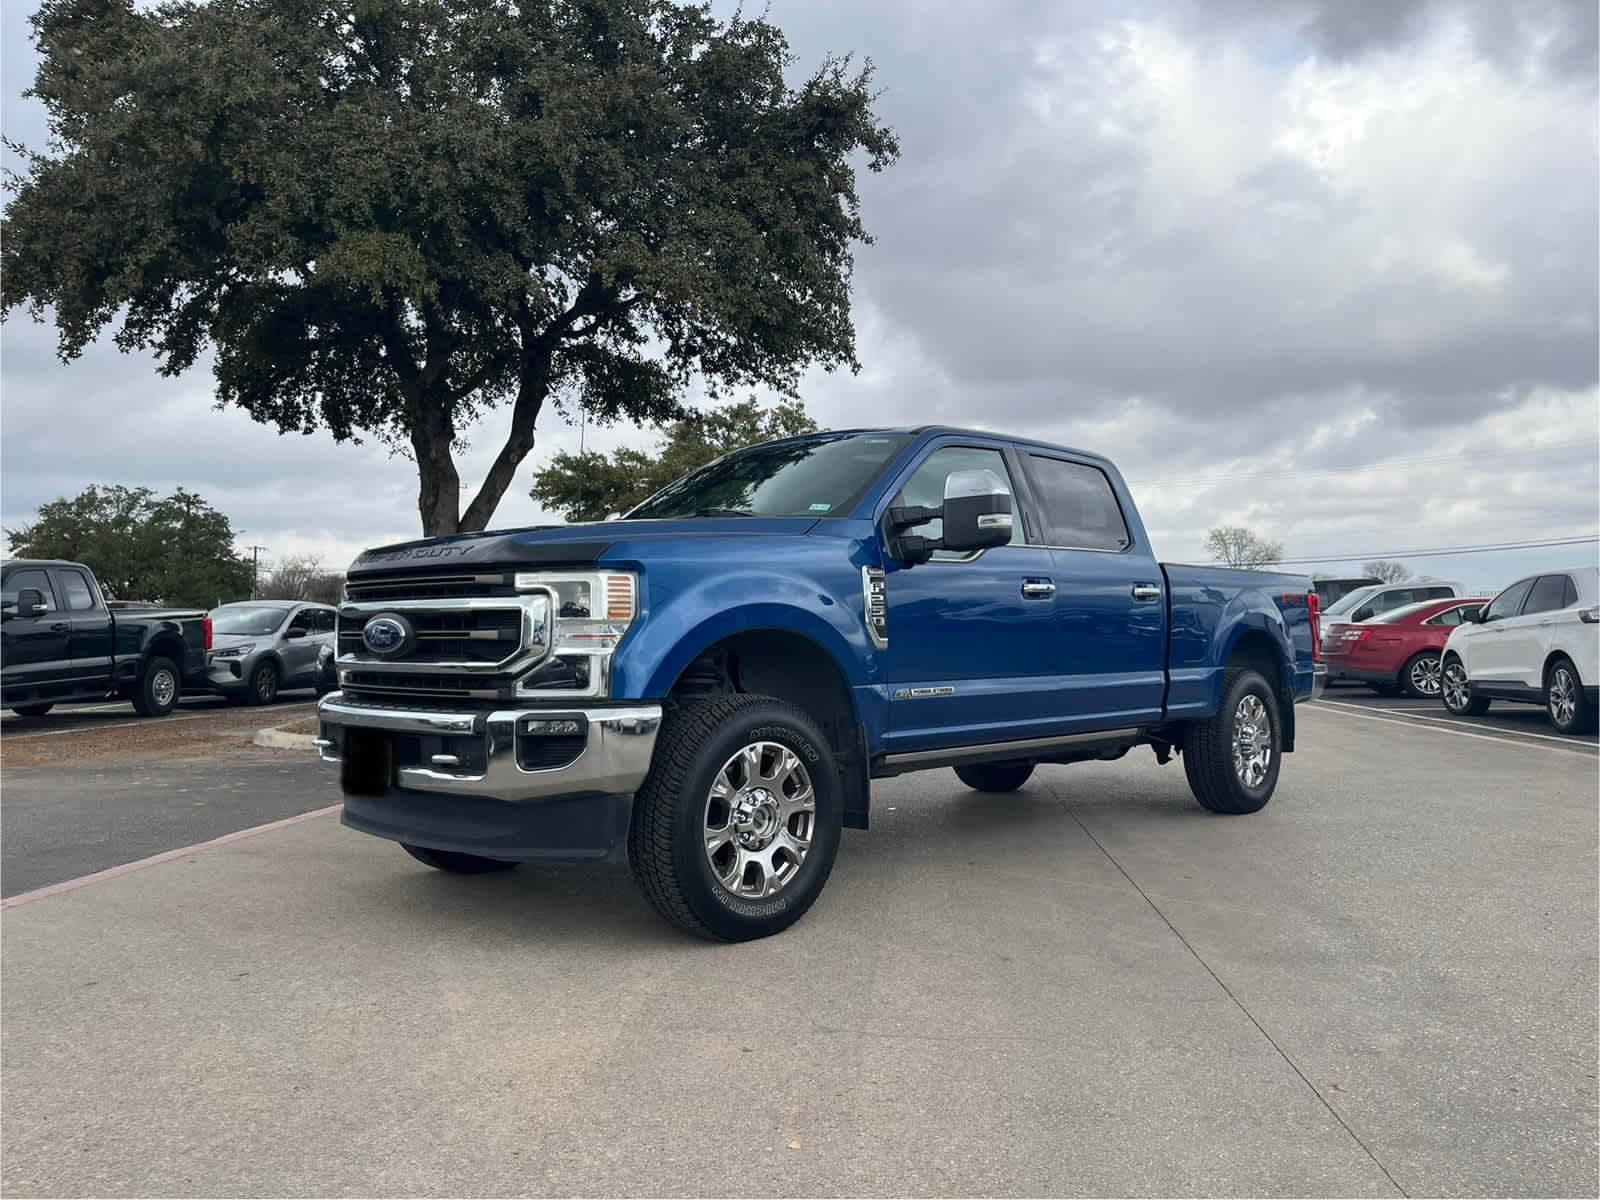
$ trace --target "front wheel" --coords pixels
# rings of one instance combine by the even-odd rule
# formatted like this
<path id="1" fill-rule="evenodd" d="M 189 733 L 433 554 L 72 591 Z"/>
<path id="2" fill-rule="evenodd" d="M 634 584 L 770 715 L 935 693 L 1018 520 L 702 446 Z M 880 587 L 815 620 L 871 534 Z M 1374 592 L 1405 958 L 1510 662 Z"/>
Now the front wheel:
<path id="1" fill-rule="evenodd" d="M 635 796 L 628 844 L 630 868 L 641 891 L 663 918 L 692 934 L 713 941 L 746 941 L 773 935 L 792 925 L 812 907 L 830 875 L 841 837 L 844 799 L 836 761 L 821 730 L 802 710 L 767 696 L 740 694 L 718 697 L 673 712 L 663 723 L 647 778 Z"/>
<path id="2" fill-rule="evenodd" d="M 248 703 L 255 706 L 270 705 L 277 697 L 280 682 L 278 669 L 276 663 L 268 659 L 260 663 L 252 672 L 246 698 Z"/>
<path id="3" fill-rule="evenodd" d="M 1440 699 L 1447 711 L 1456 716 L 1478 716 L 1488 711 L 1489 699 L 1473 695 L 1464 665 L 1453 655 L 1444 661 L 1441 673 Z"/>
<path id="4" fill-rule="evenodd" d="M 12 711 L 18 715 L 26 717 L 42 717 L 54 708 L 54 702 L 47 702 L 13 707 Z"/>
<path id="5" fill-rule="evenodd" d="M 462 852 L 441 850 L 409 844 L 401 843 L 403 849 L 414 858 L 428 866 L 447 873 L 473 875 L 508 870 L 517 867 L 517 863 Z"/>
<path id="6" fill-rule="evenodd" d="M 168 715 L 176 705 L 180 694 L 180 684 L 177 666 L 170 658 L 155 656 L 147 661 L 136 685 L 133 701 L 136 711 L 144 717 L 156 717 Z"/>
<path id="7" fill-rule="evenodd" d="M 1585 734 L 1594 731 L 1596 713 L 1593 705 L 1589 703 L 1574 666 L 1569 659 L 1561 658 L 1552 665 L 1547 674 L 1545 689 L 1546 708 L 1553 726 L 1563 734 Z"/>
<path id="8" fill-rule="evenodd" d="M 1401 672 L 1401 685 L 1406 694 L 1416 698 L 1430 699 L 1439 696 L 1441 685 L 1441 659 L 1437 652 L 1426 651 L 1417 654 L 1407 661 Z"/>
<path id="9" fill-rule="evenodd" d="M 992 793 L 1005 793 L 1017 790 L 1030 778 L 1035 769 L 1035 764 L 1027 762 L 1000 762 L 966 765 L 954 768 L 955 773 L 962 783 L 977 791 Z"/>
<path id="10" fill-rule="evenodd" d="M 1191 723 L 1185 731 L 1182 754 L 1187 778 L 1196 800 L 1209 811 L 1228 814 L 1248 814 L 1263 808 L 1273 795 L 1280 768 L 1281 725 L 1278 701 L 1267 681 L 1254 669 L 1235 668 L 1224 675 L 1220 711 L 1208 720 Z"/>

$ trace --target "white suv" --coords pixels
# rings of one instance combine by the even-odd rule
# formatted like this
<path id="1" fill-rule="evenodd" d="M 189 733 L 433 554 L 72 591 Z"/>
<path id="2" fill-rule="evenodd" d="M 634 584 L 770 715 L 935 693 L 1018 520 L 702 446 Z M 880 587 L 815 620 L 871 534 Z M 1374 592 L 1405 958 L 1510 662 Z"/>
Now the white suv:
<path id="1" fill-rule="evenodd" d="M 1457 626 L 1445 644 L 1442 657 L 1441 700 L 1454 715 L 1480 715 L 1494 699 L 1544 704 L 1553 725 L 1562 733 L 1586 733 L 1595 730 L 1600 673 L 1600 565 L 1527 576 L 1499 593 L 1476 620 Z"/>

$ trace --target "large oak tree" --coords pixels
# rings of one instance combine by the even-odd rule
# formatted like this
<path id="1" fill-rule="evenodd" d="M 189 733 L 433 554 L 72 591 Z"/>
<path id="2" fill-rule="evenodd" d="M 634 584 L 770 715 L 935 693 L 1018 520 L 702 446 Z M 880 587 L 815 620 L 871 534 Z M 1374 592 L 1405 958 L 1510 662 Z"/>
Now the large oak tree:
<path id="1" fill-rule="evenodd" d="M 178 375 L 212 353 L 218 400 L 282 431 L 382 438 L 415 459 L 424 534 L 483 529 L 534 442 L 536 421 L 548 405 L 581 404 L 595 420 L 670 421 L 697 372 L 710 391 L 761 383 L 792 396 L 806 366 L 858 368 L 849 300 L 853 245 L 868 242 L 855 188 L 858 164 L 878 171 L 898 157 L 896 136 L 874 116 L 871 67 L 832 57 L 796 84 L 784 76 L 795 63 L 781 30 L 762 19 L 715 20 L 707 8 L 649 0 L 177 0 L 137 12 L 130 0 L 45 0 L 32 22 L 43 61 L 31 92 L 47 105 L 52 143 L 29 153 L 4 219 L 0 302 L 56 324 L 59 357 L 70 362 L 113 321 L 119 348 L 152 350 L 164 375 Z M 464 512 L 456 460 L 465 430 L 495 406 L 510 406 L 506 439 Z"/>

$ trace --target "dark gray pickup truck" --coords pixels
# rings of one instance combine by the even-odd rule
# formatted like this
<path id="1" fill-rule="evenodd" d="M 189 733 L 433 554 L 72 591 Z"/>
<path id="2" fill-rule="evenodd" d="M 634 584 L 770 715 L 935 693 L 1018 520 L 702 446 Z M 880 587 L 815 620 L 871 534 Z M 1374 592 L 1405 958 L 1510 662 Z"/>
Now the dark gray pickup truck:
<path id="1" fill-rule="evenodd" d="M 79 562 L 15 559 L 0 563 L 0 705 L 24 716 L 42 716 L 58 703 L 127 698 L 143 716 L 164 716 L 175 707 L 185 683 L 204 687 L 206 659 L 212 637 L 210 618 L 201 610 L 127 609 L 111 611 L 91 570 Z"/>

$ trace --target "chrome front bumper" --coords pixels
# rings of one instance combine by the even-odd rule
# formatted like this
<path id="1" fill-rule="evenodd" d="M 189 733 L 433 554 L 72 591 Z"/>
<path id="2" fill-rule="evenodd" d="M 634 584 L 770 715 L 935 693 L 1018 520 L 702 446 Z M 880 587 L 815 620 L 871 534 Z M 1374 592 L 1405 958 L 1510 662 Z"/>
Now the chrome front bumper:
<path id="1" fill-rule="evenodd" d="M 397 789 L 490 799 L 516 804 L 589 795 L 618 795 L 635 793 L 648 773 L 662 717 L 660 704 L 642 704 L 619 707 L 524 708 L 470 712 L 364 704 L 335 691 L 318 702 L 318 748 L 323 762 L 339 764 L 344 731 L 351 729 L 379 731 L 428 739 L 444 738 L 473 752 L 465 755 L 436 754 L 427 765 L 397 762 L 393 784 Z M 524 754 L 541 735 L 525 731 L 527 722 L 573 721 L 582 724 L 582 748 L 562 765 L 530 769 L 522 764 Z M 479 765 L 459 766 L 439 760 L 465 758 Z"/>
<path id="2" fill-rule="evenodd" d="M 1320 699 L 1324 693 L 1329 679 L 1329 669 L 1325 663 L 1319 662 L 1313 667 L 1311 698 L 1314 701 Z"/>

